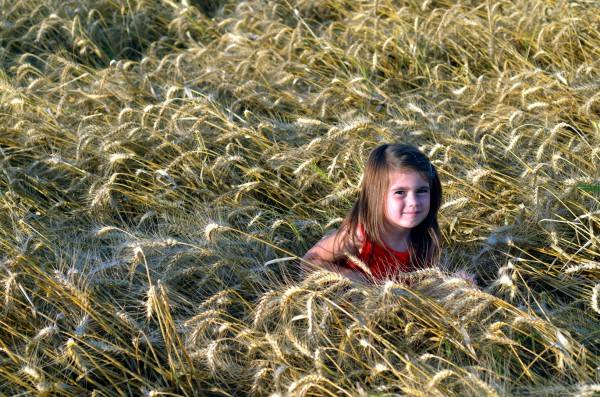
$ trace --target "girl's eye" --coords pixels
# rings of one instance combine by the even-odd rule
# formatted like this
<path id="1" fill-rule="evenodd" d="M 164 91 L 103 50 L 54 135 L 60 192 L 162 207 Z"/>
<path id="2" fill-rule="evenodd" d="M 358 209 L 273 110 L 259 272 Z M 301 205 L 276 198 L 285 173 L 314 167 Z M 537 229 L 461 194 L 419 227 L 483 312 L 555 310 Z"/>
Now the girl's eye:
<path id="1" fill-rule="evenodd" d="M 403 191 L 396 191 L 396 194 L 399 195 L 403 195 L 406 193 Z"/>
<path id="2" fill-rule="evenodd" d="M 427 189 L 422 189 L 420 190 L 416 193 L 423 194 L 428 194 L 429 192 L 429 190 Z"/>

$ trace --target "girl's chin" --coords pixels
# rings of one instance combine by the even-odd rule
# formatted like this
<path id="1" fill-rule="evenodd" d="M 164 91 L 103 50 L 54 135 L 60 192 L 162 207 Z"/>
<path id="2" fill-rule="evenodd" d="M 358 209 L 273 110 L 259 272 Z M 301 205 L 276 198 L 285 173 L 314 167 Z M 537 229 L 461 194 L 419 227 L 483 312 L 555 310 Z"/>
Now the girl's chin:
<path id="1" fill-rule="evenodd" d="M 418 221 L 414 220 L 416 221 L 411 221 L 407 222 L 407 221 L 402 222 L 394 223 L 391 227 L 397 230 L 404 230 L 411 229 L 417 226 L 422 222 Z"/>
<path id="2" fill-rule="evenodd" d="M 399 226 L 401 226 L 405 228 L 413 228 L 419 225 L 423 220 L 423 219 L 414 217 L 416 218 L 410 219 L 404 220 L 404 221 L 399 223 Z"/>

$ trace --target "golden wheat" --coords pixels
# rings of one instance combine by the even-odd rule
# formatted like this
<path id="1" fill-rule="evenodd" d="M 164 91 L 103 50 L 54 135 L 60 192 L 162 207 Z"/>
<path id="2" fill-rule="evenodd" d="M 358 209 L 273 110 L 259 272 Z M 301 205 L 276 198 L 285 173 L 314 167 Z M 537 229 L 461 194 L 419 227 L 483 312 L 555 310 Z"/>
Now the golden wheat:
<path id="1" fill-rule="evenodd" d="M 15 395 L 421 395 L 592 395 L 597 394 L 600 232 L 598 101 L 599 18 L 593 2 L 429 2 L 345 0 L 165 2 L 31 1 L 1 2 L 0 75 L 0 245 L 0 393 Z M 428 153 L 443 179 L 445 195 L 440 217 L 444 245 L 443 270 L 424 270 L 405 275 L 410 284 L 360 285 L 331 272 L 299 273 L 299 255 L 338 225 L 359 193 L 364 162 L 371 148 L 387 140 L 413 143 Z M 478 287 L 455 276 L 458 269 L 476 274 Z"/>

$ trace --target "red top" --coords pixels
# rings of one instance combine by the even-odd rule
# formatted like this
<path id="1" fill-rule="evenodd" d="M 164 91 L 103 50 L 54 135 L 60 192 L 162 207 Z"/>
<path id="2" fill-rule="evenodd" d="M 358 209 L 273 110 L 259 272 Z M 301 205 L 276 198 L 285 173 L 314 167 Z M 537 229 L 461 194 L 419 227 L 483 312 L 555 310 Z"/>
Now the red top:
<path id="1" fill-rule="evenodd" d="M 402 252 L 394 251 L 386 245 L 385 248 L 373 243 L 365 233 L 364 235 L 363 244 L 357 257 L 367 265 L 373 277 L 378 281 L 399 280 L 399 274 L 411 271 L 411 264 L 409 252 Z M 362 268 L 350 260 L 347 260 L 342 264 L 352 269 L 365 273 Z"/>

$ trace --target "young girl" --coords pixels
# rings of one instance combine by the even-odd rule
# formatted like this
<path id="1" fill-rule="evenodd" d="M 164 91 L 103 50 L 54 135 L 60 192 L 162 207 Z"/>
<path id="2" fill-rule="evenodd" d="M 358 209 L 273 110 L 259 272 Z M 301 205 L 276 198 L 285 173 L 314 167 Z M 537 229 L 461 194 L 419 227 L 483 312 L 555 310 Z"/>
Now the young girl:
<path id="1" fill-rule="evenodd" d="M 303 257 L 303 269 L 309 271 L 323 268 L 337 272 L 355 281 L 369 280 L 377 283 L 399 279 L 402 273 L 425 267 L 437 266 L 440 255 L 440 233 L 437 218 L 442 199 L 442 189 L 438 174 L 428 158 L 414 146 L 399 144 L 385 144 L 373 149 L 367 161 L 361 191 L 358 199 L 338 230 L 316 243 Z"/>

